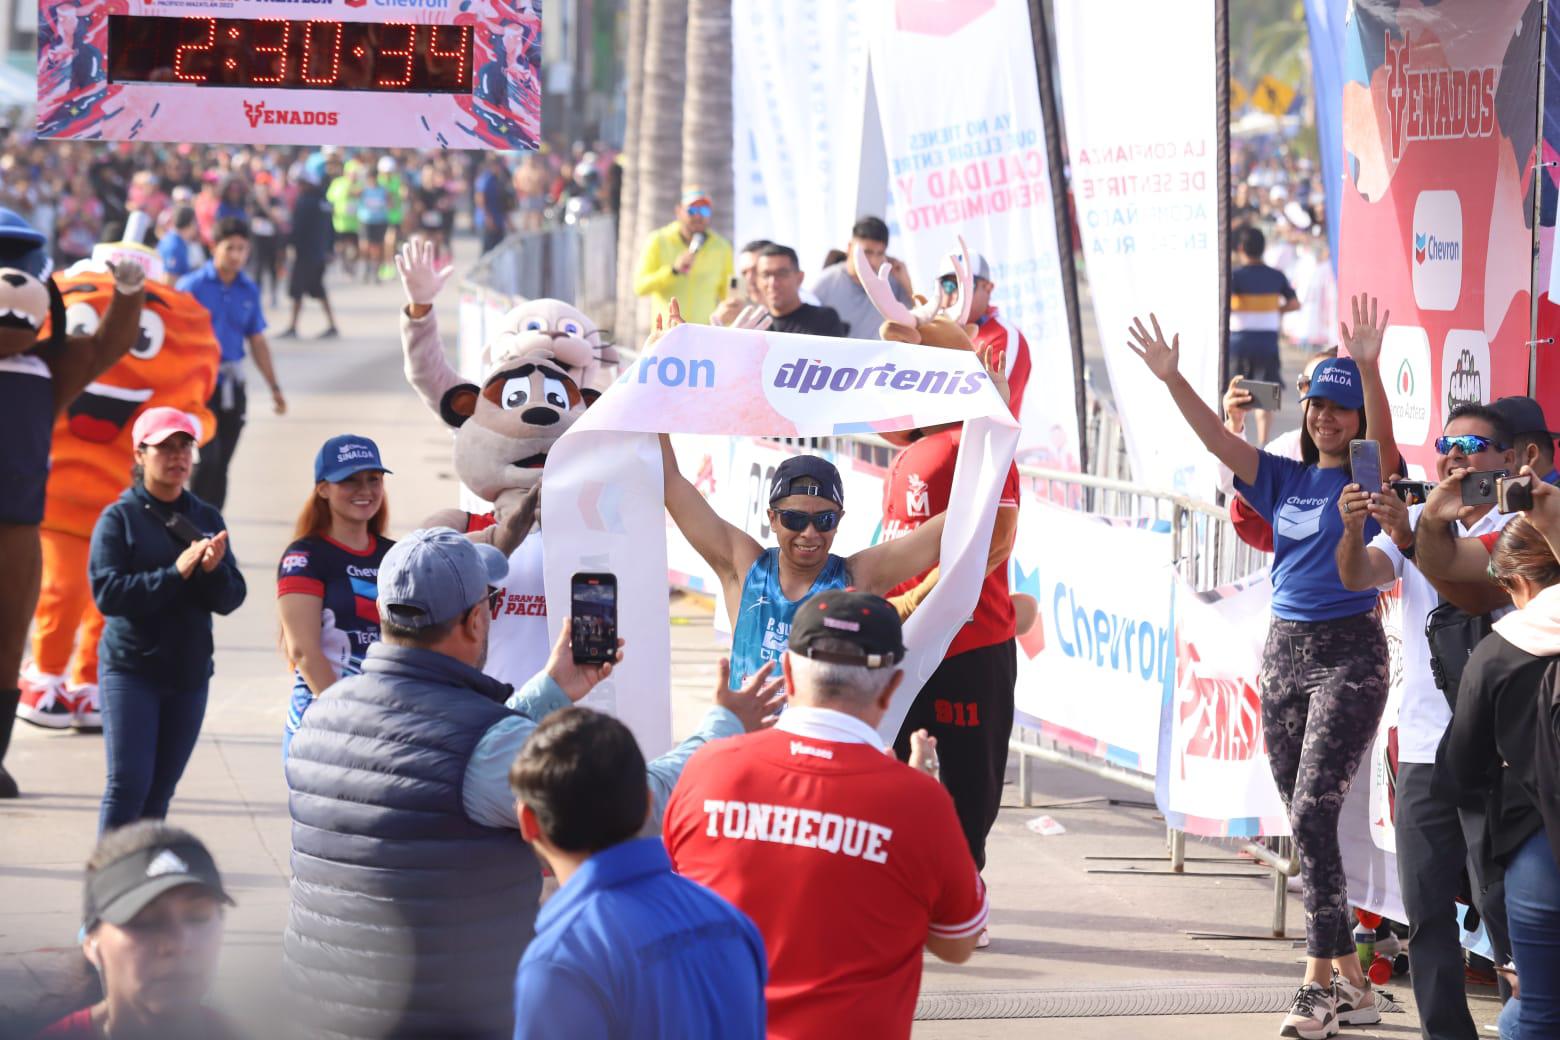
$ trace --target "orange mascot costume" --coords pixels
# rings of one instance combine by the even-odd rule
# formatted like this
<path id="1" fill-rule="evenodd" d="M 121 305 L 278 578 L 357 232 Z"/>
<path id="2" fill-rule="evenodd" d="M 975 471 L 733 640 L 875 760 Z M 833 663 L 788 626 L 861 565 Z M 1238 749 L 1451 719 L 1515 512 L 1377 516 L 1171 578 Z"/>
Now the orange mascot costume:
<path id="1" fill-rule="evenodd" d="M 168 405 L 192 415 L 202 433 L 201 444 L 211 440 L 216 423 L 206 404 L 213 392 L 221 353 L 207 311 L 194 297 L 161 283 L 149 283 L 137 341 L 128 354 L 80 393 L 55 423 L 42 534 L 43 583 L 33 622 L 30 665 L 22 672 L 20 718 L 50 728 L 96 729 L 102 727 L 97 688 L 98 643 L 104 621 L 93 603 L 87 576 L 90 536 L 99 514 L 128 486 L 133 459 L 132 424 L 143 409 Z M 88 336 L 98 328 L 115 288 L 103 262 L 135 250 L 142 266 L 160 267 L 155 253 L 138 246 L 117 244 L 95 250 L 94 259 L 77 265 L 58 278 L 69 333 Z"/>

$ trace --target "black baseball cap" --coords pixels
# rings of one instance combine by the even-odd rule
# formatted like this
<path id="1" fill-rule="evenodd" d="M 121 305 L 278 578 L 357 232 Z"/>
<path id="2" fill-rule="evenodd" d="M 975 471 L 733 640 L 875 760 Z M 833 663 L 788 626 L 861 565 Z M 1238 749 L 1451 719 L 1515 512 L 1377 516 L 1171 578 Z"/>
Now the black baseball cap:
<path id="1" fill-rule="evenodd" d="M 1560 439 L 1560 435 L 1550 430 L 1542 408 L 1537 401 L 1530 397 L 1518 395 L 1501 397 L 1490 406 L 1505 418 L 1510 426 L 1515 437 L 1526 434 L 1545 433 L 1551 440 Z"/>
<path id="2" fill-rule="evenodd" d="M 798 455 L 787 459 L 774 470 L 768 502 L 772 507 L 776 501 L 791 495 L 811 495 L 832 501 L 843 508 L 843 496 L 842 483 L 838 469 L 823 457 L 812 455 Z"/>
<path id="3" fill-rule="evenodd" d="M 870 668 L 890 667 L 903 660 L 905 653 L 899 616 L 891 604 L 878 595 L 852 590 L 830 590 L 815 594 L 798 608 L 790 629 L 788 647 L 791 652 L 807 658 L 836 663 L 860 665 Z M 821 639 L 835 640 L 851 644 L 856 648 L 854 652 L 833 649 L 826 651 L 813 650 L 814 644 Z"/>
<path id="4" fill-rule="evenodd" d="M 120 926 L 127 924 L 151 902 L 170 890 L 187 885 L 198 885 L 221 902 L 231 905 L 235 902 L 226 892 L 214 861 L 203 844 L 189 835 L 181 833 L 145 848 L 141 848 L 88 873 L 84 895 L 83 931 L 89 931 L 101 921 Z"/>

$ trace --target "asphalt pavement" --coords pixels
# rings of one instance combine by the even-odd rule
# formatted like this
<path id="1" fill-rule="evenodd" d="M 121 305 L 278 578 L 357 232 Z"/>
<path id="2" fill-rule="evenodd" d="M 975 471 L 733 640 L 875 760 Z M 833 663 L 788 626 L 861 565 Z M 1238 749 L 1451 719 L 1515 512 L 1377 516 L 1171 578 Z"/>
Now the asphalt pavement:
<path id="1" fill-rule="evenodd" d="M 1062 766 L 1040 766 L 1032 774 L 1034 806 L 1025 808 L 1013 783 L 988 847 L 992 945 L 961 967 L 927 959 L 917 1038 L 1014 1036 L 1212 1038 L 1276 1035 L 1279 1010 L 1231 1011 L 1280 1003 L 1301 977 L 1299 897 L 1289 895 L 1287 939 L 1268 936 L 1274 895 L 1269 875 L 1228 848 L 1190 841 L 1185 874 L 1169 873 L 1163 822 L 1140 792 Z M 204 730 L 172 807 L 171 820 L 200 834 L 210 845 L 239 904 L 229 912 L 216 999 L 258 1036 L 272 1036 L 288 895 L 289 825 L 279 746 L 290 680 L 279 649 L 274 600 L 274 567 L 311 488 L 313 454 L 323 439 L 347 431 L 375 438 L 394 474 L 388 481 L 393 533 L 410 530 L 422 517 L 457 500 L 448 435 L 403 382 L 396 319 L 399 285 L 349 285 L 339 275 L 330 283 L 343 338 L 313 341 L 325 323 L 317 311 L 306 310 L 300 340 L 274 342 L 288 413 L 271 415 L 264 394 L 253 394 L 225 513 L 250 595 L 242 608 L 216 625 L 216 671 Z M 76 946 L 83 863 L 93 844 L 104 769 L 102 738 L 19 726 L 8 764 L 23 786 L 23 799 L 0 804 L 0 1035 L 23 1035 L 24 1022 L 82 1004 L 93 985 Z M 705 602 L 673 595 L 674 726 L 678 735 L 689 732 L 712 699 L 718 650 Z M 1388 987 L 1403 1005 L 1379 1026 L 1345 1030 L 1346 1036 L 1408 1038 L 1419 1032 L 1405 979 Z M 453 337 L 458 290 L 452 284 L 437 304 L 447 339 Z M 1492 990 L 1473 996 L 1481 1027 L 1498 1012 Z M 474 251 L 467 241 L 458 254 L 467 267 Z M 1198 938 L 1213 931 L 1247 938 Z M 273 331 L 286 316 L 272 309 Z"/>

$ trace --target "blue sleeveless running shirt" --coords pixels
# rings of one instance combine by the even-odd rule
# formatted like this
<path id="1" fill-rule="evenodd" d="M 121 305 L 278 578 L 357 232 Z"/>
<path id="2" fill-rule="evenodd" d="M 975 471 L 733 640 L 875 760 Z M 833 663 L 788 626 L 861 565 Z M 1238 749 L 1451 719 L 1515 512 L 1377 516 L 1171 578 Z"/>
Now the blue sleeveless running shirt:
<path id="1" fill-rule="evenodd" d="M 733 632 L 730 674 L 730 689 L 739 689 L 744 679 L 756 673 L 766 662 L 777 661 L 786 648 L 793 617 L 800 604 L 819 591 L 846 588 L 848 581 L 845 559 L 832 554 L 806 594 L 798 600 L 787 600 L 782 590 L 778 568 L 779 548 L 768 548 L 757 558 L 744 578 L 738 616 L 732 620 Z"/>

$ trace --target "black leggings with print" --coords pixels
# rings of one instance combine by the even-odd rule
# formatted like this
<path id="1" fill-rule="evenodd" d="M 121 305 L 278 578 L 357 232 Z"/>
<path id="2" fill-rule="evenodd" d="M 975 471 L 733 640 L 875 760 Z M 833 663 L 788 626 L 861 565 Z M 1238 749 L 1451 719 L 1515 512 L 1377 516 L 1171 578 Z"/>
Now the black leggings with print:
<path id="1" fill-rule="evenodd" d="M 1355 951 L 1338 835 L 1338 817 L 1356 771 L 1375 738 L 1388 693 L 1388 654 L 1381 624 L 1374 613 L 1326 621 L 1272 620 L 1266 643 L 1260 682 L 1262 714 L 1266 745 L 1275 782 L 1286 807 L 1300 861 L 1309 957 L 1335 958 Z"/>

